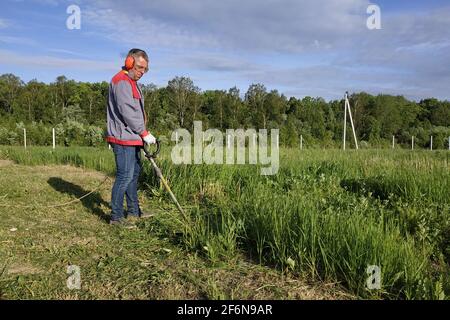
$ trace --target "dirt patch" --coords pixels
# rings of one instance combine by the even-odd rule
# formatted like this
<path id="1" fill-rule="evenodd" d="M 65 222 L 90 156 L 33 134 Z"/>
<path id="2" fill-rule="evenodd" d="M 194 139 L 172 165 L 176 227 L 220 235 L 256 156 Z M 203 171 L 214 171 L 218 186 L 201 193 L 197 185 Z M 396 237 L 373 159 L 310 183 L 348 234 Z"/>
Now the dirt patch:
<path id="1" fill-rule="evenodd" d="M 53 165 L 44 165 L 36 166 L 34 169 L 40 173 L 45 174 L 51 173 L 52 175 L 56 171 L 64 173 L 64 177 L 80 177 L 81 173 L 83 178 L 92 178 L 100 180 L 101 179 L 105 179 L 106 175 L 103 173 L 95 170 L 78 167 L 70 165 L 57 165 L 51 164 Z"/>
<path id="2" fill-rule="evenodd" d="M 22 275 L 37 274 L 42 272 L 43 271 L 39 269 L 29 264 L 23 263 L 25 264 L 14 264 L 7 268 L 7 274 L 18 274 Z"/>
<path id="3" fill-rule="evenodd" d="M 9 166 L 14 165 L 14 162 L 10 160 L 4 160 L 0 159 L 0 167 L 5 167 Z"/>

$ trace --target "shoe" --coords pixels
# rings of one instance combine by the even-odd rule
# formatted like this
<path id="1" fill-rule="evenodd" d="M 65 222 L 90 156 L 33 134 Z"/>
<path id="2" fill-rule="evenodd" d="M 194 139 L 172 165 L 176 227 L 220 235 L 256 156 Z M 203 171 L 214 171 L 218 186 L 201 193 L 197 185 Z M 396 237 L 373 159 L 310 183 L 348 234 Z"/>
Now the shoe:
<path id="1" fill-rule="evenodd" d="M 154 213 L 150 212 L 145 212 L 141 211 L 140 214 L 140 218 L 149 218 L 154 216 Z"/>
<path id="2" fill-rule="evenodd" d="M 111 220 L 109 223 L 110 225 L 115 226 L 119 226 L 127 229 L 131 229 L 136 228 L 136 225 L 134 223 L 127 221 L 123 219 L 121 220 Z"/>

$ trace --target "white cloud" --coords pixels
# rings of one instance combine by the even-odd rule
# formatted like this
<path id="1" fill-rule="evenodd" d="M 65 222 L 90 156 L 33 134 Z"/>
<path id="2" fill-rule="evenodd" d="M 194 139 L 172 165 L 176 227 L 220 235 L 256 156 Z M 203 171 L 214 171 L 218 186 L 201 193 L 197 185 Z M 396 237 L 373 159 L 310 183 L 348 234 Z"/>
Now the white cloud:
<path id="1" fill-rule="evenodd" d="M 36 3 L 40 5 L 45 5 L 56 6 L 60 3 L 64 2 L 65 1 L 57 0 L 30 0 L 32 1 L 30 2 Z M 9 1 L 18 2 L 23 2 L 26 0 L 11 0 Z M 74 0 L 76 1 L 78 0 Z"/>
<path id="2" fill-rule="evenodd" d="M 7 50 L 0 50 L 0 64 L 16 65 L 22 68 L 42 68 L 46 69 L 51 68 L 55 68 L 63 70 L 87 70 L 91 71 L 95 70 L 100 71 L 115 71 L 118 67 L 112 62 L 105 62 L 83 59 L 67 59 L 43 55 L 25 54 L 20 54 Z"/>
<path id="3" fill-rule="evenodd" d="M 7 19 L 0 18 L 0 29 L 3 29 L 8 27 L 9 25 L 9 21 L 5 20 Z"/>
<path id="4" fill-rule="evenodd" d="M 194 53 L 190 52 L 182 55 L 179 55 L 169 58 L 168 64 L 180 66 L 182 68 L 213 72 L 238 72 L 256 70 L 262 70 L 264 66 L 247 60 L 241 57 L 229 55 L 227 56 L 220 54 L 196 52 Z"/>
<path id="5" fill-rule="evenodd" d="M 317 50 L 317 42 L 327 46 L 340 45 L 349 36 L 363 32 L 366 27 L 365 19 L 368 0 L 304 0 L 266 1 L 246 0 L 211 1 L 193 0 L 188 1 L 174 0 L 134 1 L 132 6 L 124 6 L 122 2 L 110 0 L 96 0 L 85 11 L 85 22 L 99 27 L 104 31 L 108 30 L 117 41 L 155 46 L 183 46 L 193 48 L 219 48 L 231 50 L 267 51 L 302 52 L 312 48 Z"/>
<path id="6" fill-rule="evenodd" d="M 70 50 L 57 48 L 48 48 L 48 51 L 51 52 L 64 54 L 76 56 L 81 57 L 87 57 L 87 55 L 76 52 Z"/>
<path id="7" fill-rule="evenodd" d="M 100 28 L 100 35 L 122 43 L 126 43 L 134 45 L 138 44 L 142 46 L 156 46 L 178 48 L 182 48 L 187 46 L 194 47 L 210 46 L 214 44 L 214 39 L 197 35 L 190 31 L 181 29 L 175 25 L 171 25 L 157 19 L 150 17 L 144 18 L 140 16 L 131 17 L 120 10 L 105 9 L 95 10 L 88 9 L 83 12 L 83 23 L 90 24 Z"/>
<path id="8" fill-rule="evenodd" d="M 291 93 L 295 92 L 305 95 L 321 95 L 327 98 L 338 98 L 347 90 L 404 94 L 410 97 L 433 96 L 449 99 L 450 74 L 446 68 L 450 63 L 450 6 L 442 6 L 439 10 L 405 11 L 385 12 L 381 6 L 382 30 L 368 30 L 366 26 L 368 0 L 236 0 L 218 1 L 196 0 L 135 0 L 129 6 L 118 0 L 86 0 L 81 2 L 83 31 L 101 38 L 108 38 L 125 47 L 137 46 L 150 50 L 169 51 L 167 55 L 160 54 L 159 61 L 152 62 L 161 76 L 176 76 L 171 72 L 187 72 L 192 78 L 217 79 L 234 85 L 233 79 L 240 83 L 263 82 L 270 88 L 284 87 Z M 98 62 L 80 59 L 64 59 L 43 56 L 39 57 L 48 66 L 62 65 L 74 67 L 78 62 L 84 68 L 104 68 Z M 58 48 L 54 53 L 75 54 Z M 20 40 L 4 36 L 2 40 L 16 41 Z M 38 0 L 51 3 L 55 0 Z"/>
<path id="9" fill-rule="evenodd" d="M 0 43 L 14 44 L 17 45 L 35 45 L 38 43 L 34 40 L 29 38 L 24 37 L 8 36 L 0 35 Z"/>
<path id="10" fill-rule="evenodd" d="M 151 48 L 155 47 L 184 49 L 186 52 L 172 58 L 174 66 L 195 70 L 229 74 L 227 78 L 234 77 L 252 82 L 260 81 L 273 87 L 282 86 L 291 88 L 292 92 L 303 92 L 333 98 L 341 91 L 354 90 L 403 94 L 416 98 L 422 95 L 449 98 L 445 87 L 450 87 L 450 76 L 444 66 L 450 65 L 450 7 L 443 7 L 433 11 L 399 11 L 392 13 L 381 11 L 383 30 L 368 30 L 366 26 L 368 0 L 271 0 L 267 1 L 247 0 L 210 1 L 198 0 L 156 0 L 150 1 L 136 0 L 133 6 L 124 6 L 120 1 L 108 0 L 96 0 L 88 9 L 87 23 L 98 28 L 116 41 Z M 271 64 L 261 65 L 240 57 L 240 52 L 255 56 L 283 54 L 298 58 L 299 63 L 288 68 L 283 61 L 275 61 Z M 301 61 L 305 55 L 321 57 L 327 55 L 332 56 L 302 67 Z"/>

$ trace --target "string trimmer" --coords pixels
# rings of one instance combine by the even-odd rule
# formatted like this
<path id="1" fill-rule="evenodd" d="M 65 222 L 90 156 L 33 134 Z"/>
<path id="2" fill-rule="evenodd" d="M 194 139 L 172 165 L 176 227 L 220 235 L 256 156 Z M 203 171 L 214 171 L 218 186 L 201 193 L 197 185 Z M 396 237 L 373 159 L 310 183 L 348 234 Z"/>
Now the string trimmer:
<path id="1" fill-rule="evenodd" d="M 144 147 L 145 157 L 151 162 L 152 166 L 155 171 L 158 178 L 159 178 L 166 190 L 169 194 L 172 200 L 175 204 L 177 208 L 182 215 L 186 222 L 189 221 L 184 211 L 177 200 L 175 196 L 171 190 L 166 180 L 162 174 L 161 170 L 160 170 L 155 161 L 155 159 L 159 153 L 160 151 L 161 145 L 160 140 L 156 140 L 156 149 L 152 154 L 149 150 L 147 145 L 145 143 Z"/>

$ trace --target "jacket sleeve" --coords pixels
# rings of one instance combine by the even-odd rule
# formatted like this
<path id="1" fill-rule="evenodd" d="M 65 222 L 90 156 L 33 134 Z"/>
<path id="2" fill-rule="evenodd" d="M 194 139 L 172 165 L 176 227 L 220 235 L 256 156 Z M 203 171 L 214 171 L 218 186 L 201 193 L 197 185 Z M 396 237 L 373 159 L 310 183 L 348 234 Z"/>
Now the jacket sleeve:
<path id="1" fill-rule="evenodd" d="M 141 109 L 133 105 L 133 100 L 132 89 L 131 84 L 126 81 L 119 81 L 115 87 L 115 96 L 118 109 L 127 126 L 134 132 L 142 137 L 146 136 L 148 133 L 145 128 L 144 117 Z"/>

